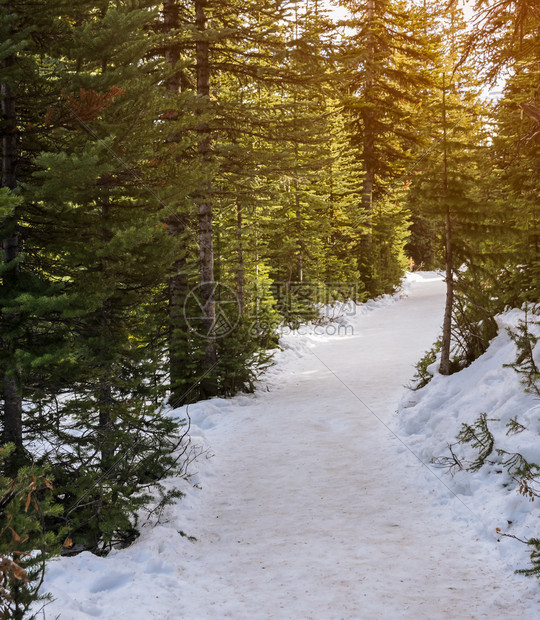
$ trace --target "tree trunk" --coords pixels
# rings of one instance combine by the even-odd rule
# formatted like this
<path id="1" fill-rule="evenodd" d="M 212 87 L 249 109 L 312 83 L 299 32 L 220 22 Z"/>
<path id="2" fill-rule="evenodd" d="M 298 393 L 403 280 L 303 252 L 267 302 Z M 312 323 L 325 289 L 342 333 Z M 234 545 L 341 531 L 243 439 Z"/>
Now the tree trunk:
<path id="1" fill-rule="evenodd" d="M 242 229 L 243 225 L 243 215 L 241 206 L 238 201 L 236 205 L 237 223 L 237 257 L 238 261 L 237 280 L 237 289 L 239 313 L 244 314 L 245 298 L 244 290 L 245 284 L 245 274 L 243 244 L 243 233 Z"/>
<path id="2" fill-rule="evenodd" d="M 172 33 L 179 28 L 179 9 L 177 0 L 163 0 L 163 19 L 164 33 L 172 36 Z M 166 64 L 172 67 L 176 67 L 180 59 L 180 49 L 178 44 L 174 43 L 169 43 L 166 47 L 164 53 Z M 174 71 L 167 79 L 166 86 L 167 90 L 173 94 L 179 93 L 181 86 L 181 77 L 179 71 Z"/>
<path id="3" fill-rule="evenodd" d="M 171 387 L 170 402 L 173 406 L 181 405 L 188 375 L 186 359 L 189 354 L 188 330 L 184 314 L 184 306 L 189 287 L 186 270 L 186 255 L 184 245 L 185 223 L 182 216 L 174 214 L 167 219 L 168 233 L 177 240 L 177 258 L 173 264 L 173 272 L 168 282 L 168 307 L 169 329 L 168 343 L 170 383 Z M 164 0 L 163 7 L 163 20 L 165 33 L 171 33 L 179 28 L 179 9 L 177 0 Z M 170 75 L 166 83 L 166 88 L 172 98 L 179 94 L 182 87 L 182 79 L 180 71 L 176 70 Z M 180 59 L 180 49 L 177 44 L 172 43 L 166 47 L 164 56 L 167 64 L 171 67 L 176 67 Z"/>
<path id="4" fill-rule="evenodd" d="M 451 216 L 450 207 L 448 199 L 448 175 L 447 152 L 447 131 L 446 126 L 447 122 L 446 113 L 446 91 L 445 76 L 443 73 L 443 188 L 443 195 L 445 202 L 445 233 L 446 295 L 441 350 L 441 359 L 439 372 L 444 375 L 449 375 L 451 370 L 450 365 L 451 335 L 452 315 L 454 296 L 453 261 L 453 252 L 451 234 Z"/>
<path id="5" fill-rule="evenodd" d="M 207 169 L 207 176 L 201 183 L 199 195 L 199 234 L 200 256 L 200 298 L 202 310 L 201 325 L 206 338 L 205 355 L 205 369 L 208 373 L 215 366 L 217 359 L 215 337 L 215 327 L 216 315 L 213 246 L 213 221 L 211 192 L 212 188 L 207 166 L 202 166 Z M 196 43 L 196 59 L 197 93 L 200 102 L 198 113 L 202 115 L 209 100 L 210 91 L 209 84 L 210 74 L 209 51 L 209 43 L 205 36 L 207 25 L 205 10 L 206 0 L 195 0 L 195 25 L 199 36 Z M 211 162 L 211 140 L 209 126 L 205 121 L 201 121 L 198 126 L 198 151 L 204 165 Z M 204 392 L 209 396 L 216 392 L 214 382 L 210 375 L 202 386 Z"/>
<path id="6" fill-rule="evenodd" d="M 364 128 L 363 161 L 364 175 L 362 190 L 362 207 L 365 212 L 371 214 L 372 208 L 372 199 L 375 173 L 374 168 L 374 156 L 375 140 L 374 113 L 373 108 L 368 105 L 364 113 Z M 369 95 L 374 86 L 375 62 L 375 40 L 373 31 L 375 24 L 375 0 L 368 0 L 367 7 L 366 68 L 366 78 L 365 89 L 367 94 Z"/>
<path id="7" fill-rule="evenodd" d="M 9 338 L 4 340 L 3 345 L 5 360 L 7 367 L 2 378 L 2 385 L 4 409 L 3 414 L 3 434 L 2 441 L 13 443 L 15 447 L 14 463 L 23 452 L 21 378 L 15 362 L 15 348 L 13 340 Z M 15 189 L 17 182 L 16 173 L 17 157 L 16 108 L 14 95 L 9 83 L 3 82 L 0 87 L 1 110 L 4 129 L 2 136 L 2 166 L 1 187 Z M 12 263 L 19 257 L 19 246 L 16 216 L 4 218 L 1 224 L 4 233 L 2 238 L 3 256 L 4 265 Z M 18 284 L 19 276 L 19 266 L 13 263 L 3 276 L 3 284 L 6 298 L 14 295 Z M 2 315 L 3 331 L 6 335 L 15 328 L 19 321 L 19 316 L 11 313 Z M 2 62 L 2 69 L 8 69 L 14 65 L 14 57 L 7 57 Z"/>
<path id="8" fill-rule="evenodd" d="M 101 466 L 103 471 L 107 471 L 112 465 L 115 449 L 115 443 L 113 435 L 114 429 L 111 415 L 114 402 L 111 383 L 109 379 L 111 373 L 115 371 L 113 367 L 105 367 L 103 375 L 98 378 L 96 388 L 96 397 L 99 412 L 98 429 L 98 440 L 101 457 Z M 101 202 L 101 241 L 104 246 L 113 239 L 109 221 L 111 208 L 110 190 L 104 187 Z M 101 306 L 98 321 L 98 337 L 104 344 L 112 322 L 112 304 L 110 299 L 106 299 Z M 100 270 L 103 278 L 107 279 L 107 274 L 110 270 L 110 260 L 105 256 L 100 261 Z M 101 70 L 102 74 L 106 74 L 108 69 L 107 60 L 103 59 Z"/>
<path id="9" fill-rule="evenodd" d="M 102 378 L 99 382 L 97 389 L 97 398 L 99 410 L 99 445 L 101 456 L 101 469 L 105 472 L 112 466 L 115 452 L 115 443 L 113 435 L 114 431 L 114 427 L 111 416 L 111 413 L 114 402 L 112 392 L 112 387 L 110 382 Z"/>
<path id="10" fill-rule="evenodd" d="M 115 449 L 115 444 L 113 435 L 114 429 L 111 416 L 113 404 L 112 385 L 108 378 L 114 369 L 107 367 L 104 376 L 100 376 L 97 383 L 97 398 L 99 413 L 98 431 L 102 470 L 106 471 L 112 465 Z M 104 195 L 102 200 L 101 223 L 102 227 L 101 231 L 102 241 L 106 245 L 113 237 L 108 225 L 110 210 L 110 196 L 108 190 L 104 189 Z M 111 302 L 109 298 L 101 305 L 99 321 L 99 337 L 103 343 L 112 323 Z M 106 277 L 107 272 L 110 268 L 110 261 L 106 258 L 102 258 L 100 266 L 101 273 Z M 104 64 L 103 71 L 107 68 Z"/>
<path id="11" fill-rule="evenodd" d="M 296 225 L 297 247 L 297 272 L 296 277 L 298 282 L 303 282 L 303 259 L 302 236 L 302 217 L 300 199 L 299 184 L 297 179 L 295 179 L 294 192 L 295 190 L 295 211 Z"/>
<path id="12" fill-rule="evenodd" d="M 363 176 L 361 196 L 361 206 L 362 214 L 366 219 L 365 225 L 367 229 L 361 240 L 361 251 L 364 264 L 361 268 L 361 276 L 367 289 L 370 290 L 370 285 L 373 278 L 372 251 L 372 226 L 373 194 L 375 175 L 375 144 L 376 136 L 374 108 L 368 103 L 363 113 L 364 130 L 363 149 Z M 366 63 L 365 91 L 368 98 L 374 85 L 375 59 L 375 40 L 373 32 L 375 17 L 375 0 L 368 0 L 367 14 Z"/>
<path id="13" fill-rule="evenodd" d="M 168 345 L 169 355 L 170 391 L 170 402 L 173 407 L 181 405 L 187 376 L 186 359 L 189 354 L 188 329 L 184 313 L 184 306 L 188 291 L 188 284 L 186 272 L 186 260 L 183 248 L 178 247 L 179 253 L 177 259 L 173 265 L 173 273 L 168 282 L 168 307 L 169 329 Z M 167 221 L 169 234 L 177 239 L 179 247 L 184 237 L 185 227 L 183 223 L 172 216 Z"/>
<path id="14" fill-rule="evenodd" d="M 296 244 L 297 248 L 296 261 L 296 282 L 303 282 L 303 259 L 302 236 L 302 217 L 299 187 L 299 170 L 300 166 L 299 157 L 299 145 L 298 140 L 296 137 L 294 140 L 295 166 L 294 191 L 295 214 L 296 234 Z M 299 29 L 298 6 L 299 5 L 295 4 L 295 40 L 299 41 Z M 299 123 L 297 114 L 298 108 L 298 95 L 295 89 L 294 98 L 294 105 L 295 125 Z M 308 10 L 308 6 L 306 3 L 306 14 Z"/>

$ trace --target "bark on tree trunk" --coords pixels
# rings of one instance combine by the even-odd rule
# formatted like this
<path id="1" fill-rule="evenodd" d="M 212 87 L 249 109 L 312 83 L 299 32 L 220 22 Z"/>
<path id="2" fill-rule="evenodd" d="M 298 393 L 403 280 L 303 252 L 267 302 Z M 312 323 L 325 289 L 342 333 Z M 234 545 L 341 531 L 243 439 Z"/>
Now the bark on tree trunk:
<path id="1" fill-rule="evenodd" d="M 114 428 L 111 417 L 113 402 L 112 386 L 108 378 L 111 368 L 107 368 L 105 376 L 100 377 L 97 383 L 97 398 L 99 413 L 98 431 L 99 435 L 99 446 L 101 454 L 101 467 L 104 472 L 112 465 L 115 449 L 115 445 L 113 436 Z M 110 212 L 110 197 L 107 189 L 104 189 L 104 194 L 102 201 L 101 223 L 102 227 L 101 234 L 103 243 L 108 243 L 113 237 L 108 225 L 108 220 Z M 102 305 L 100 311 L 101 315 L 99 319 L 99 335 L 103 340 L 112 323 L 111 310 L 111 300 L 106 300 Z M 109 260 L 105 257 L 100 264 L 101 273 L 105 275 L 110 266 Z M 107 67 L 103 65 L 104 73 Z"/>
<path id="2" fill-rule="evenodd" d="M 112 387 L 110 382 L 103 379 L 100 379 L 97 390 L 97 396 L 99 411 L 99 444 L 101 456 L 101 470 L 106 471 L 112 466 L 114 457 L 115 448 L 115 444 L 113 435 L 114 431 L 114 427 L 111 416 L 112 408 L 114 402 L 112 392 Z"/>
<path id="3" fill-rule="evenodd" d="M 171 387 L 170 402 L 174 407 L 182 404 L 186 376 L 186 359 L 189 354 L 188 329 L 184 314 L 184 306 L 189 287 L 186 270 L 186 256 L 183 242 L 185 230 L 185 224 L 183 218 L 179 215 L 172 215 L 167 219 L 168 233 L 177 240 L 177 258 L 173 265 L 173 273 L 169 279 L 168 286 L 168 307 L 169 329 L 168 342 L 170 383 Z M 179 9 L 177 0 L 164 0 L 163 7 L 163 21 L 165 32 L 170 34 L 179 28 Z M 166 87 L 172 98 L 181 91 L 183 82 L 181 74 L 178 69 L 172 73 L 167 80 Z M 177 67 L 180 57 L 180 49 L 177 44 L 172 43 L 165 48 L 165 61 L 172 68 Z"/>
<path id="4" fill-rule="evenodd" d="M 203 332 L 206 336 L 205 359 L 206 370 L 210 371 L 217 361 L 215 334 L 216 314 L 213 245 L 213 221 L 211 192 L 212 188 L 210 180 L 208 176 L 201 184 L 199 198 L 199 235 L 200 257 L 200 292 L 202 312 L 201 323 Z M 209 43 L 205 35 L 207 21 L 205 12 L 206 0 L 195 0 L 195 25 L 199 36 L 196 43 L 196 58 L 197 92 L 200 102 L 198 113 L 203 115 L 205 104 L 209 101 L 210 89 L 209 81 L 210 77 Z M 209 125 L 205 121 L 201 121 L 198 126 L 198 151 L 203 162 L 209 164 L 211 159 L 211 141 Z M 203 389 L 208 395 L 216 392 L 214 382 L 210 375 L 204 382 Z"/>
<path id="5" fill-rule="evenodd" d="M 451 335 L 452 315 L 454 299 L 454 288 L 452 258 L 451 231 L 451 216 L 448 206 L 446 207 L 445 222 L 446 263 L 445 277 L 446 287 L 446 297 L 443 324 L 443 328 L 441 350 L 440 374 L 449 375 L 451 371 L 450 364 L 451 340 Z"/>
<path id="6" fill-rule="evenodd" d="M 303 259 L 302 236 L 302 219 L 299 188 L 298 180 L 295 178 L 295 211 L 296 225 L 297 247 L 297 273 L 296 275 L 298 283 L 303 281 Z"/>
<path id="7" fill-rule="evenodd" d="M 99 415 L 98 428 L 98 438 L 101 457 L 101 466 L 103 471 L 107 471 L 112 465 L 115 449 L 115 443 L 113 434 L 114 428 L 111 415 L 114 402 L 111 382 L 108 378 L 113 369 L 109 367 L 105 369 L 105 375 L 98 378 L 96 399 L 98 404 Z M 110 242 L 113 237 L 109 221 L 111 206 L 110 194 L 108 188 L 104 188 L 101 203 L 101 241 L 104 245 Z M 106 299 L 100 308 L 99 325 L 99 337 L 104 340 L 112 322 L 112 305 L 110 299 Z M 105 279 L 110 268 L 110 260 L 106 256 L 100 260 L 100 269 Z M 106 58 L 102 62 L 101 73 L 106 74 L 108 70 L 108 64 Z"/>
<path id="8" fill-rule="evenodd" d="M 362 207 L 365 212 L 371 213 L 372 209 L 372 198 L 374 182 L 374 155 L 375 139 L 374 116 L 373 109 L 368 106 L 365 111 L 364 124 L 364 143 L 363 164 L 365 176 L 364 177 L 362 191 Z M 366 81 L 365 88 L 368 95 L 373 88 L 374 84 L 375 60 L 375 40 L 373 31 L 375 24 L 375 0 L 368 0 L 367 9 L 367 31 L 366 50 L 367 54 L 366 65 Z"/>
<path id="9" fill-rule="evenodd" d="M 237 289 L 239 313 L 244 314 L 245 297 L 244 295 L 245 275 L 243 248 L 243 233 L 242 229 L 243 225 L 243 214 L 241 205 L 237 202 L 236 206 L 237 224 L 237 256 L 238 260 L 237 281 Z"/>
<path id="10" fill-rule="evenodd" d="M 451 224 L 452 224 L 450 207 L 448 200 L 448 175 L 447 152 L 447 134 L 446 125 L 447 121 L 446 104 L 446 90 L 445 77 L 443 73 L 443 188 L 443 194 L 445 201 L 445 255 L 446 271 L 445 275 L 446 287 L 446 295 L 441 350 L 441 359 L 439 372 L 444 375 L 449 375 L 451 370 L 450 365 L 451 337 L 452 312 L 453 308 L 454 296 L 453 263 L 453 252 L 451 235 L 452 231 Z"/>
<path id="11" fill-rule="evenodd" d="M 373 194 L 375 175 L 375 141 L 376 137 L 374 111 L 368 104 L 363 114 L 364 128 L 363 153 L 363 169 L 364 175 L 362 183 L 361 202 L 362 213 L 366 218 L 366 232 L 362 235 L 361 244 L 361 251 L 365 264 L 361 270 L 361 276 L 368 290 L 373 276 L 372 263 L 372 226 Z M 366 65 L 366 78 L 365 89 L 368 96 L 374 85 L 375 57 L 375 39 L 373 33 L 375 18 L 375 0 L 368 0 L 367 11 L 367 31 L 366 50 L 367 54 Z"/>
<path id="12" fill-rule="evenodd" d="M 163 0 L 163 24 L 165 33 L 172 37 L 172 33 L 179 28 L 179 9 L 177 0 Z M 177 43 L 169 43 L 166 47 L 164 53 L 166 64 L 170 67 L 176 67 L 180 59 L 180 49 Z M 179 71 L 175 71 L 167 78 L 166 87 L 169 92 L 175 94 L 180 91 L 181 83 L 181 77 Z"/>
<path id="13" fill-rule="evenodd" d="M 12 340 L 4 340 L 3 347 L 8 367 L 2 378 L 3 406 L 3 434 L 2 441 L 13 443 L 15 447 L 14 463 L 23 453 L 21 377 L 20 373 L 16 367 L 14 345 Z M 0 87 L 1 110 L 4 129 L 2 135 L 2 168 L 1 187 L 15 189 L 17 182 L 16 174 L 17 156 L 16 109 L 15 98 L 9 83 L 3 82 Z M 7 217 L 0 223 L 4 233 L 2 240 L 3 254 L 3 260 L 5 264 L 11 263 L 19 257 L 19 244 L 16 217 Z M 13 265 L 3 276 L 4 288 L 8 296 L 16 289 L 19 277 L 19 265 Z M 7 333 L 17 326 L 19 315 L 11 314 L 2 316 L 3 332 Z M 14 63 L 13 57 L 7 57 L 2 62 L 2 69 L 9 69 Z"/>
<path id="14" fill-rule="evenodd" d="M 295 213 L 296 235 L 296 244 L 297 248 L 296 263 L 296 278 L 297 282 L 302 282 L 303 278 L 303 259 L 302 236 L 302 218 L 299 188 L 299 182 L 298 178 L 299 172 L 299 145 L 296 138 L 294 142 L 295 156 L 295 167 L 294 192 Z M 299 41 L 299 25 L 298 6 L 296 3 L 294 8 L 295 14 L 295 40 Z M 294 105 L 295 123 L 298 122 L 297 114 L 298 104 L 298 96 L 295 90 L 294 99 Z M 309 7 L 306 4 L 306 13 Z"/>
<path id="15" fill-rule="evenodd" d="M 186 260 L 183 248 L 179 248 L 179 255 L 173 266 L 173 273 L 168 282 L 168 303 L 169 335 L 168 340 L 170 380 L 171 388 L 170 401 L 173 406 L 181 405 L 185 386 L 186 372 L 186 359 L 189 355 L 188 329 L 184 313 L 184 306 L 188 291 L 188 284 L 186 272 Z M 179 244 L 183 240 L 185 229 L 183 222 L 179 222 L 176 218 L 172 217 L 167 220 L 169 234 L 179 240 Z"/>

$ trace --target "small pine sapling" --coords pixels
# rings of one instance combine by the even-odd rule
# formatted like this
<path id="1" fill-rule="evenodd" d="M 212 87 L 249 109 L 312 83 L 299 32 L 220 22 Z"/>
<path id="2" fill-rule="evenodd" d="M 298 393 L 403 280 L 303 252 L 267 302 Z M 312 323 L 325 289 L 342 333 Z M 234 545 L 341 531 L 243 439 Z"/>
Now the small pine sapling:
<path id="1" fill-rule="evenodd" d="M 409 387 L 414 391 L 418 390 L 426 386 L 434 376 L 428 371 L 428 367 L 436 361 L 437 355 L 440 351 L 441 347 L 441 339 L 439 338 L 434 344 L 431 349 L 428 350 L 415 366 L 416 372 L 413 378 L 412 383 Z"/>
<path id="2" fill-rule="evenodd" d="M 522 569 L 518 569 L 516 572 L 519 574 L 523 574 L 529 576 L 535 576 L 540 579 L 540 539 L 536 538 L 532 538 L 527 540 L 527 544 L 532 548 L 530 555 L 530 560 L 532 565 L 530 568 Z"/>
<path id="3" fill-rule="evenodd" d="M 497 420 L 488 419 L 486 414 L 482 413 L 478 419 L 471 425 L 463 423 L 462 428 L 457 437 L 459 443 L 467 443 L 471 444 L 472 448 L 478 451 L 478 456 L 467 469 L 470 471 L 477 471 L 485 464 L 486 460 L 493 452 L 495 440 L 493 435 L 489 429 L 487 422 Z"/>
<path id="4" fill-rule="evenodd" d="M 534 358 L 534 353 L 539 337 L 532 333 L 528 316 L 529 312 L 526 310 L 524 319 L 519 322 L 516 331 L 508 330 L 508 334 L 517 347 L 517 354 L 516 361 L 509 366 L 522 376 L 522 382 L 526 392 L 531 392 L 540 397 L 540 386 L 538 385 L 540 377 L 540 371 Z M 537 321 L 532 324 L 537 324 Z"/>

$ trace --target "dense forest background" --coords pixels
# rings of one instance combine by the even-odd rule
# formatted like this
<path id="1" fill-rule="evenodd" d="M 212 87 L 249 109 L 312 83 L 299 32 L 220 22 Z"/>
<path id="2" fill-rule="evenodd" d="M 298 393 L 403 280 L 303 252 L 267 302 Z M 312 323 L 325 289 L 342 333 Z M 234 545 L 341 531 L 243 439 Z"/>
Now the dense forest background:
<path id="1" fill-rule="evenodd" d="M 136 516 L 164 477 L 182 469 L 187 427 L 164 414 L 165 409 L 213 396 L 252 390 L 256 375 L 268 365 L 279 327 L 317 319 L 317 304 L 352 298 L 359 301 L 396 290 L 406 269 L 445 269 L 448 293 L 442 341 L 441 373 L 454 373 L 482 353 L 497 330 L 493 317 L 507 306 L 539 301 L 540 288 L 540 9 L 534 0 L 477 0 L 465 14 L 460 2 L 424 0 L 342 0 L 343 18 L 338 20 L 326 2 L 278 0 L 96 0 L 0 0 L 1 171 L 0 230 L 2 239 L 0 364 L 2 452 L 0 487 L 0 593 L 14 618 L 35 598 L 44 561 L 49 553 L 106 552 L 115 544 L 128 544 L 137 534 Z M 175 499 L 162 488 L 158 507 Z"/>

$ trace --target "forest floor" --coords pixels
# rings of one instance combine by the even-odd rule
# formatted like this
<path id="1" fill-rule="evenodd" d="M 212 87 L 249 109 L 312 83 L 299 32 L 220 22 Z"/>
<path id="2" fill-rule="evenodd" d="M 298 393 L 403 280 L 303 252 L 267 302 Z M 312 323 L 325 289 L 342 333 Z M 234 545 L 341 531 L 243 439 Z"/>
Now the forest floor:
<path id="1" fill-rule="evenodd" d="M 187 496 L 168 509 L 158 523 L 149 523 L 133 546 L 100 559 L 87 553 L 52 561 L 43 587 L 56 599 L 44 609 L 46 619 L 79 620 L 91 618 L 185 620 L 234 618 L 250 620 L 429 619 L 519 619 L 540 617 L 540 589 L 536 579 L 515 575 L 498 552 L 496 539 L 440 479 L 441 473 L 428 471 L 394 432 L 397 405 L 418 361 L 438 336 L 443 314 L 444 283 L 434 274 L 423 274 L 407 284 L 404 296 L 363 305 L 346 321 L 355 331 L 346 335 L 286 335 L 282 341 L 283 349 L 253 395 L 207 401 L 190 407 L 193 442 L 211 450 L 212 458 L 198 458 L 190 483 L 178 481 Z"/>

